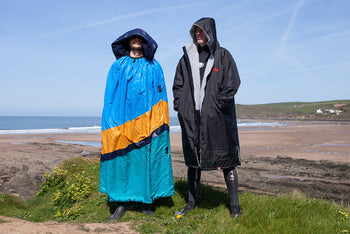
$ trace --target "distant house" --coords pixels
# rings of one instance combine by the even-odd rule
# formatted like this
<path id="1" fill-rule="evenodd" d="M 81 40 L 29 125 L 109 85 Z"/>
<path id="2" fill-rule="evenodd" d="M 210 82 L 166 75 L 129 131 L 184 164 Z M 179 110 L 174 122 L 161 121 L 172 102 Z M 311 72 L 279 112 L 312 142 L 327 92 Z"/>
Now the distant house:
<path id="1" fill-rule="evenodd" d="M 343 112 L 342 110 L 332 109 L 323 109 L 323 110 L 320 108 L 316 110 L 316 114 L 324 114 L 322 113 L 334 114 L 338 115 Z"/>
<path id="2" fill-rule="evenodd" d="M 336 110 L 334 109 L 326 109 L 326 111 L 332 114 L 335 114 L 336 112 Z"/>

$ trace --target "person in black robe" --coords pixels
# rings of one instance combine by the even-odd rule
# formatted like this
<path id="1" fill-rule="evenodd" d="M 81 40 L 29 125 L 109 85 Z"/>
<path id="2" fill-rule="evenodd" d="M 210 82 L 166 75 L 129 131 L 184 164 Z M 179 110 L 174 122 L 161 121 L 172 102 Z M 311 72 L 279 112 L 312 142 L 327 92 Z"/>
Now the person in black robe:
<path id="1" fill-rule="evenodd" d="M 234 97 L 240 85 L 240 79 L 235 62 L 230 53 L 219 45 L 216 35 L 215 21 L 211 18 L 202 18 L 193 24 L 190 31 L 191 39 L 190 43 L 183 48 L 184 53 L 177 66 L 173 85 L 174 103 L 174 108 L 177 112 L 182 131 L 182 140 L 185 162 L 188 169 L 188 204 L 175 214 L 182 216 L 197 206 L 199 184 L 202 170 L 211 170 L 222 169 L 230 198 L 230 215 L 234 218 L 242 214 L 239 204 L 238 187 L 238 176 L 235 168 L 240 165 L 240 153 Z"/>

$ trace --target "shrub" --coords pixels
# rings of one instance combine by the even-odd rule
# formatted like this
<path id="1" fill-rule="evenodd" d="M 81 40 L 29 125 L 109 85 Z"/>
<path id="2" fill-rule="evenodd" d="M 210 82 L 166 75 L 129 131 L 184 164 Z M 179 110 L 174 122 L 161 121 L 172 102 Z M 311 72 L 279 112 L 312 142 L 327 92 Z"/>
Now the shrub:
<path id="1" fill-rule="evenodd" d="M 55 214 L 55 218 L 60 221 L 73 220 L 80 216 L 82 207 L 81 205 L 77 204 L 77 202 L 82 201 L 89 196 L 92 190 L 91 181 L 86 175 L 84 171 L 76 174 L 70 177 L 67 176 L 67 170 L 60 168 L 55 168 L 51 174 L 44 174 L 45 181 L 41 184 L 41 190 L 37 193 L 40 195 L 48 192 L 49 189 L 56 189 L 56 192 L 53 192 L 52 200 L 54 205 Z"/>

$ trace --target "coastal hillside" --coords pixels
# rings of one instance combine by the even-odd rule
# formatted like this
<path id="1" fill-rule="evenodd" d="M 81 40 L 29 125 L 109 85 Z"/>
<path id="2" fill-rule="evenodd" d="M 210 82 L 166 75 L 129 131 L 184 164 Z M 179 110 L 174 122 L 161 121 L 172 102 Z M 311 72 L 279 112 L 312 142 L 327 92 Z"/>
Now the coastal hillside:
<path id="1" fill-rule="evenodd" d="M 237 104 L 236 107 L 237 114 L 239 119 L 294 119 L 317 120 L 350 120 L 350 100 L 333 100 L 335 101 L 313 102 L 296 102 L 274 103 L 270 104 L 248 105 L 243 105 Z"/>

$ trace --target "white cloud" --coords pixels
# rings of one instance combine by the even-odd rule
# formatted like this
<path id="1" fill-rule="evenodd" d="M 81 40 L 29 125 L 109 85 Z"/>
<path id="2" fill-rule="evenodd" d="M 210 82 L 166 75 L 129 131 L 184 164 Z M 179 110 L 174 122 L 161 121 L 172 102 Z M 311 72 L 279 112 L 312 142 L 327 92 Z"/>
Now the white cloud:
<path id="1" fill-rule="evenodd" d="M 265 17 L 256 18 L 250 21 L 232 28 L 224 32 L 229 33 L 235 31 L 241 30 L 245 28 L 247 28 L 253 25 L 261 24 L 264 21 L 270 20 L 277 17 L 285 14 L 293 10 L 295 8 L 288 8 L 275 13 L 264 16 Z"/>
<path id="2" fill-rule="evenodd" d="M 286 41 L 288 40 L 289 36 L 290 33 L 294 25 L 299 12 L 303 5 L 305 1 L 306 0 L 300 0 L 296 6 L 292 16 L 286 29 L 283 35 L 282 36 L 279 47 L 282 47 L 286 45 Z"/>
<path id="3" fill-rule="evenodd" d="M 180 5 L 178 6 L 171 6 L 156 8 L 148 10 L 140 11 L 140 12 L 123 15 L 103 20 L 92 22 L 84 25 L 74 26 L 64 29 L 40 35 L 38 36 L 41 37 L 48 37 L 53 36 L 58 34 L 62 34 L 70 32 L 78 31 L 83 29 L 90 28 L 110 23 L 135 17 L 140 16 L 151 14 L 157 12 L 170 10 L 177 9 L 186 8 L 190 6 L 191 5 Z"/>

